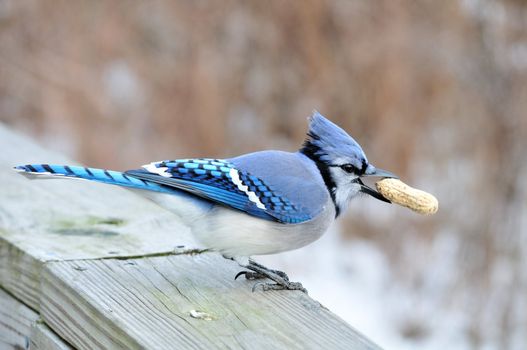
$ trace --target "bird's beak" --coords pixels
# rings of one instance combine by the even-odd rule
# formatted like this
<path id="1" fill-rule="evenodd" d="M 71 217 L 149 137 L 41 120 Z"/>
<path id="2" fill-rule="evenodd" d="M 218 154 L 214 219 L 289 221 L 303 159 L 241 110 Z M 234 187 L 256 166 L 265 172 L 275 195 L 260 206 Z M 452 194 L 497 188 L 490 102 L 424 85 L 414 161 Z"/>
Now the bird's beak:
<path id="1" fill-rule="evenodd" d="M 359 178 L 357 178 L 357 183 L 361 184 L 361 192 L 365 193 L 379 200 L 389 203 L 391 203 L 391 201 L 387 199 L 383 196 L 376 190 L 364 184 L 364 183 L 360 178 L 369 177 L 390 178 L 394 178 L 398 179 L 398 176 L 388 171 L 376 168 L 371 165 L 369 165 L 367 169 L 363 175 Z"/>

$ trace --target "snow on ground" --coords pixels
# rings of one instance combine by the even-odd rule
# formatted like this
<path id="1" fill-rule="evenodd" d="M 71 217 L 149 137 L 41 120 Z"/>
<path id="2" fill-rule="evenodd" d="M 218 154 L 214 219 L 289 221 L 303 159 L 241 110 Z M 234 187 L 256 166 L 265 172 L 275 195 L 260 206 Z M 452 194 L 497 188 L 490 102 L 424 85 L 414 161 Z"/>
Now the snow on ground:
<path id="1" fill-rule="evenodd" d="M 389 263 L 384 254 L 374 243 L 366 240 L 343 240 L 336 225 L 318 241 L 299 250 L 276 255 L 256 257 L 258 261 L 269 267 L 286 271 L 292 281 L 301 281 L 308 290 L 310 295 L 380 346 L 386 349 L 414 349 L 437 350 L 447 348 L 453 350 L 470 348 L 462 332 L 467 322 L 463 314 L 445 310 L 437 310 L 436 297 L 432 295 L 436 286 L 443 278 L 444 270 L 433 273 L 438 281 L 430 286 L 430 303 L 420 295 L 394 280 Z M 436 245 L 436 251 L 433 255 L 440 255 L 450 246 L 451 242 L 444 240 Z"/>

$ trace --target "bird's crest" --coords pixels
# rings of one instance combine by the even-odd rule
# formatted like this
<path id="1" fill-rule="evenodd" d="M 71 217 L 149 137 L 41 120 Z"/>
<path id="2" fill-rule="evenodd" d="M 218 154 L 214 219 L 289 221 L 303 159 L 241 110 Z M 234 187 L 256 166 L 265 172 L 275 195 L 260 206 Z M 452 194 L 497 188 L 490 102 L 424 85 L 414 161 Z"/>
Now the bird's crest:
<path id="1" fill-rule="evenodd" d="M 327 119 L 316 110 L 309 118 L 309 127 L 308 136 L 301 150 L 301 152 L 314 160 L 328 164 L 338 162 L 346 162 L 351 163 L 361 168 L 362 164 L 367 161 L 366 157 L 361 147 L 351 136 L 338 126 Z"/>

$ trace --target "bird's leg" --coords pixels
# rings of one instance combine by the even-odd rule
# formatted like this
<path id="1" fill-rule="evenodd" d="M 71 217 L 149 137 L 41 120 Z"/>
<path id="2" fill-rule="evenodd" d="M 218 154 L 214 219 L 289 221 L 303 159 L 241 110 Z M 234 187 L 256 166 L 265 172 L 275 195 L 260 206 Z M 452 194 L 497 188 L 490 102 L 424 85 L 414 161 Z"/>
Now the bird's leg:
<path id="1" fill-rule="evenodd" d="M 281 277 L 287 281 L 289 281 L 289 279 L 286 273 L 282 271 L 270 269 L 250 259 L 249 262 L 251 264 L 258 267 L 259 268 L 264 269 L 271 272 L 276 274 Z"/>
<path id="2" fill-rule="evenodd" d="M 257 263 L 250 259 L 248 264 L 244 265 L 244 267 L 252 271 L 243 271 L 237 274 L 235 278 L 236 278 L 243 274 L 248 279 L 259 279 L 266 278 L 270 279 L 276 283 L 269 283 L 259 282 L 255 284 L 252 289 L 253 293 L 260 285 L 264 291 L 271 290 L 281 290 L 285 289 L 290 290 L 300 290 L 307 293 L 307 290 L 303 287 L 301 283 L 295 282 L 290 282 L 288 276 L 284 272 L 275 270 L 269 269 L 262 265 Z"/>
<path id="3" fill-rule="evenodd" d="M 289 278 L 285 272 L 270 269 L 262 265 L 249 258 L 248 263 L 243 263 L 237 262 L 243 267 L 247 268 L 248 264 L 253 265 L 260 269 L 276 274 L 284 279 L 284 280 L 289 281 Z M 239 271 L 233 279 L 238 279 L 241 275 L 245 275 L 245 278 L 249 280 L 253 280 L 267 278 L 267 275 L 259 272 L 251 271 Z"/>
<path id="4" fill-rule="evenodd" d="M 268 278 L 269 277 L 265 274 L 259 272 L 251 271 L 240 271 L 235 277 L 235 281 L 240 275 L 245 275 L 246 279 L 252 280 Z M 256 267 L 267 271 L 275 274 L 287 281 L 289 281 L 287 274 L 281 271 L 277 270 L 270 269 L 258 263 L 251 259 L 250 258 L 248 264 L 256 266 Z M 248 268 L 246 264 L 239 264 L 242 266 Z"/>

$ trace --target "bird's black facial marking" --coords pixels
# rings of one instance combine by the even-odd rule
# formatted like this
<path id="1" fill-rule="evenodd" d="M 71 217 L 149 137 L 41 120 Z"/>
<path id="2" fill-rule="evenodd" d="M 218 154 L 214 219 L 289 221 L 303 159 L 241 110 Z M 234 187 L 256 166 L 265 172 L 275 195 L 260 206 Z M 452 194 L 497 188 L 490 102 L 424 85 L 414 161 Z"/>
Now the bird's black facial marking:
<path id="1" fill-rule="evenodd" d="M 350 163 L 347 163 L 343 164 L 338 164 L 329 165 L 329 167 L 333 167 L 340 168 L 345 172 L 349 174 L 354 174 L 359 175 L 359 176 L 363 174 L 365 170 L 359 169 L 357 167 Z"/>
<path id="2" fill-rule="evenodd" d="M 368 166 L 368 162 L 363 157 L 362 162 L 362 166 L 360 170 L 360 175 L 363 175 L 366 171 Z"/>
<path id="3" fill-rule="evenodd" d="M 300 152 L 309 158 L 314 161 L 322 177 L 328 191 L 335 206 L 336 213 L 336 217 L 338 217 L 340 213 L 340 208 L 337 203 L 335 193 L 336 188 L 336 184 L 334 180 L 331 175 L 329 168 L 330 166 L 319 158 L 324 155 L 319 147 L 310 142 L 306 140 Z M 312 138 L 319 138 L 315 135 L 307 134 Z"/>

